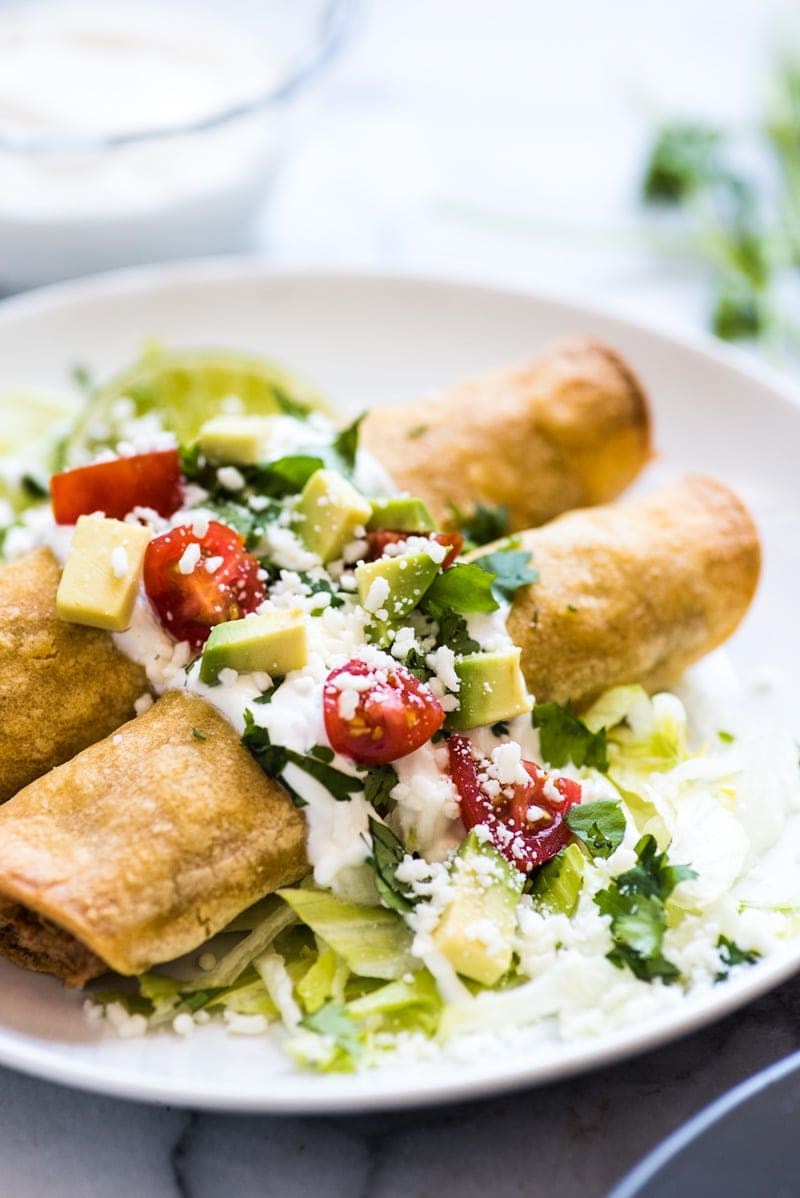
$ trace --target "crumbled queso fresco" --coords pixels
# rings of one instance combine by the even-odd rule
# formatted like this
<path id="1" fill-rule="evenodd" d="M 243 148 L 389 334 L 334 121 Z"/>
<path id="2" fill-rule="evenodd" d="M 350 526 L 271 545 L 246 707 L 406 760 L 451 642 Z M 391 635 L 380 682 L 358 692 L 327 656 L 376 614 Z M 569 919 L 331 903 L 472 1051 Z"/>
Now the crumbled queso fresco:
<path id="1" fill-rule="evenodd" d="M 298 963 L 269 943 L 252 962 L 266 1009 L 224 1006 L 225 1025 L 236 1034 L 260 1034 L 276 1022 L 283 1028 L 291 1055 L 305 1067 L 348 1068 L 445 1051 L 456 1057 L 523 1044 L 521 1027 L 562 1040 L 601 1035 L 675 1007 L 686 993 L 701 993 L 777 948 L 793 930 L 793 914 L 768 900 L 758 868 L 800 808 L 796 754 L 791 743 L 744 728 L 693 745 L 691 727 L 713 725 L 714 706 L 701 670 L 682 694 L 648 697 L 637 687 L 615 688 L 584 716 L 583 736 L 603 738 L 608 766 L 575 766 L 567 752 L 554 763 L 552 743 L 527 712 L 461 732 L 474 773 L 475 802 L 505 813 L 532 784 L 526 761 L 545 766 L 539 789 L 520 815 L 476 822 L 468 838 L 447 740 L 436 737 L 374 772 L 331 746 L 324 718 L 324 692 L 329 684 L 341 720 L 356 720 L 364 696 L 402 664 L 416 673 L 449 717 L 459 712 L 463 696 L 458 668 L 464 653 L 503 653 L 513 648 L 504 623 L 508 604 L 464 613 L 452 644 L 441 633 L 441 617 L 416 606 L 401 619 L 392 618 L 392 587 L 380 574 L 360 596 L 356 571 L 369 546 L 365 523 L 354 525 L 338 557 L 325 563 L 303 540 L 294 515 L 297 495 L 270 498 L 249 485 L 246 469 L 222 464 L 208 488 L 194 481 L 185 489 L 186 505 L 168 518 L 138 506 L 125 519 L 161 534 L 188 524 L 200 540 L 232 501 L 249 522 L 263 517 L 257 554 L 265 597 L 252 615 L 299 613 L 308 643 L 305 663 L 281 676 L 222 668 L 214 685 L 202 681 L 200 653 L 169 635 L 140 587 L 128 629 L 113 635 L 120 650 L 144 667 L 153 695 L 180 688 L 208 700 L 240 734 L 260 729 L 270 745 L 290 752 L 279 776 L 304 809 L 313 883 L 339 903 L 381 912 L 397 954 L 371 975 L 370 987 L 346 988 L 359 975 L 334 925 L 324 931 L 309 921 L 318 945 L 334 946 L 322 1007 L 313 1009 L 299 984 Z M 152 1018 L 130 1012 L 121 997 L 105 1006 L 107 1021 L 123 1036 L 166 1025 L 184 1037 L 212 1018 L 213 1010 L 183 1006 L 179 992 L 155 1001 Z M 526 879 L 512 864 L 524 857 L 524 825 L 546 833 L 576 785 L 581 801 L 562 813 L 574 836 L 569 849 Z M 32 509 L 5 540 L 7 557 L 45 543 L 64 561 L 73 530 L 55 525 L 46 510 Z M 274 446 L 278 456 L 329 445 L 334 432 L 324 416 L 274 418 Z M 382 555 L 403 571 L 412 559 L 440 570 L 448 549 L 429 536 L 407 533 L 387 542 Z M 362 495 L 392 496 L 392 486 L 377 462 L 358 450 L 351 482 Z M 122 453 L 139 453 L 173 444 L 150 416 L 126 427 Z M 180 575 L 214 577 L 226 562 L 222 556 L 204 556 L 193 541 L 176 563 Z M 626 931 L 641 917 L 643 876 L 647 876 L 649 948 Z M 375 1004 L 376 980 L 393 988 L 390 1022 Z M 118 580 L 131 570 L 126 549 L 115 548 L 109 566 Z M 199 965 L 213 983 L 217 957 L 205 949 Z M 375 827 L 387 829 L 387 857 L 380 856 Z M 352 1020 L 358 1045 L 341 1034 L 341 1020 Z M 148 692 L 135 705 L 140 715 L 154 702 Z M 365 778 L 383 789 L 371 803 Z M 419 1021 L 422 1010 L 436 1010 L 430 1026 Z M 312 759 L 328 770 L 303 768 Z"/>

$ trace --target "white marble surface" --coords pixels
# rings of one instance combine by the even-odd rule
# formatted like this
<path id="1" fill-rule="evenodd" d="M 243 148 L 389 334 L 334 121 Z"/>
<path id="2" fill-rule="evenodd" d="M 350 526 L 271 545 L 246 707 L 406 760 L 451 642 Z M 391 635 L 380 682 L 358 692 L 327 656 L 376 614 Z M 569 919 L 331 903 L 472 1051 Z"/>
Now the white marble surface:
<path id="1" fill-rule="evenodd" d="M 642 229 L 634 198 L 645 129 L 655 113 L 698 110 L 742 124 L 752 118 L 774 20 L 787 4 L 746 0 L 675 0 L 659 6 L 635 0 L 561 0 L 554 6 L 530 0 L 377 0 L 366 7 L 357 41 L 329 79 L 262 221 L 258 246 L 275 264 L 443 273 L 572 291 L 673 327 L 696 328 L 702 323 L 704 279 L 683 261 L 655 255 Z M 132 1198 L 142 1194 L 197 1198 L 314 1195 L 354 1198 L 558 1194 L 560 1198 L 600 1196 L 649 1148 L 709 1100 L 800 1044 L 800 981 L 795 981 L 705 1032 L 633 1061 L 558 1085 L 472 1105 L 422 1112 L 313 1120 L 218 1116 L 131 1104 L 69 1091 L 0 1069 L 0 1198 Z"/>

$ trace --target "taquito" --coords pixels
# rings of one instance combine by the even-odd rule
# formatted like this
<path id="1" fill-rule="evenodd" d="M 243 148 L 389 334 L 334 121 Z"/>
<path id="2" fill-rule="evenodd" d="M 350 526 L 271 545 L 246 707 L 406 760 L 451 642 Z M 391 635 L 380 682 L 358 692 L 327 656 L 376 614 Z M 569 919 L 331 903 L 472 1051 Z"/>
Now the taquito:
<path id="1" fill-rule="evenodd" d="M 61 570 L 54 556 L 42 548 L 0 569 L 0 801 L 5 800 L 26 784 L 105 736 L 134 715 L 134 701 L 149 689 L 145 671 L 119 651 L 109 633 L 61 621 L 56 614 L 56 593 Z"/>
<path id="2" fill-rule="evenodd" d="M 651 453 L 649 408 L 643 389 L 627 364 L 606 344 L 586 338 L 574 338 L 548 347 L 530 363 L 450 388 L 440 397 L 369 412 L 362 425 L 362 443 L 381 461 L 399 488 L 425 499 L 435 519 L 443 526 L 453 526 L 453 507 L 470 514 L 477 504 L 506 506 L 511 531 L 535 527 L 565 511 L 614 499 L 639 473 Z"/>
<path id="3" fill-rule="evenodd" d="M 25 966 L 54 972 L 76 985 L 111 966 L 124 974 L 137 972 L 196 947 L 252 902 L 305 872 L 305 823 L 278 783 L 265 777 L 224 719 L 201 699 L 169 692 L 146 714 L 26 788 L 0 810 L 0 951 Z M 733 632 L 746 610 L 757 583 L 760 555 L 757 533 L 746 509 L 727 487 L 708 478 L 693 477 L 621 507 L 604 507 L 570 514 L 522 538 L 541 574 L 538 582 L 516 593 L 508 626 L 521 651 L 527 683 L 538 699 L 583 704 L 614 683 L 641 682 L 651 690 L 664 685 Z"/>
<path id="4" fill-rule="evenodd" d="M 748 510 L 726 485 L 704 476 L 688 476 L 678 483 L 619 506 L 608 505 L 561 516 L 543 528 L 522 534 L 520 547 L 531 550 L 540 581 L 516 594 L 508 620 L 508 633 L 521 650 L 522 668 L 529 688 L 538 701 L 572 702 L 579 708 L 613 685 L 638 682 L 652 692 L 672 684 L 687 667 L 726 640 L 744 617 L 755 591 L 760 571 L 759 536 Z"/>
<path id="5" fill-rule="evenodd" d="M 363 443 L 377 456 L 399 485 L 426 500 L 437 519 L 446 524 L 453 518 L 449 502 L 470 513 L 476 502 L 507 505 L 512 529 L 536 525 L 565 509 L 610 499 L 635 477 L 650 453 L 649 414 L 642 389 L 625 363 L 608 347 L 590 340 L 573 340 L 544 351 L 531 365 L 458 386 L 434 403 L 420 402 L 369 414 L 362 429 Z M 116 649 L 111 634 L 61 622 L 54 607 L 60 568 L 48 550 L 40 550 L 0 570 L 0 803 L 37 777 L 113 731 L 133 715 L 133 701 L 148 689 L 144 671 Z"/>
<path id="6" fill-rule="evenodd" d="M 194 949 L 225 926 L 239 912 L 269 892 L 299 879 L 305 873 L 305 822 L 282 787 L 264 774 L 228 722 L 201 698 L 170 691 L 147 712 L 24 789 L 0 809 L 0 952 L 25 967 L 52 972 L 77 986 L 109 967 L 129 976 Z"/>

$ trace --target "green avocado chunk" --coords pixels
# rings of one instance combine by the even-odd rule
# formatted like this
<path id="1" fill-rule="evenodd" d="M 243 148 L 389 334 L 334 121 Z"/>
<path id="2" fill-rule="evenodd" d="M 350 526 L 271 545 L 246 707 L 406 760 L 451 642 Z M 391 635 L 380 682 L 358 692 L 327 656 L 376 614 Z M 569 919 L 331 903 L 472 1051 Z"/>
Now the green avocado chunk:
<path id="1" fill-rule="evenodd" d="M 481 840 L 477 830 L 472 830 L 462 844 L 452 864 L 450 878 L 453 896 L 432 935 L 435 946 L 460 975 L 488 986 L 494 986 L 511 967 L 516 926 L 516 909 L 524 883 L 524 875 L 507 861 L 491 844 Z"/>
<path id="2" fill-rule="evenodd" d="M 402 619 L 411 612 L 431 585 L 441 568 L 426 552 L 401 554 L 395 557 L 385 557 L 373 562 L 359 564 L 355 571 L 360 603 L 369 611 L 385 611 L 389 621 Z"/>
<path id="3" fill-rule="evenodd" d="M 223 414 L 214 417 L 204 423 L 199 430 L 198 441 L 200 450 L 211 462 L 225 462 L 240 465 L 254 465 L 267 460 L 269 456 L 269 443 L 274 425 L 272 417 L 252 414 Z"/>
<path id="4" fill-rule="evenodd" d="M 262 671 L 272 676 L 282 675 L 306 664 L 308 653 L 305 620 L 301 610 L 269 612 L 218 624 L 212 629 L 201 659 L 200 680 L 209 685 L 217 684 L 222 669 L 232 669 L 240 673 Z"/>
<path id="5" fill-rule="evenodd" d="M 393 498 L 371 500 L 372 514 L 367 524 L 367 530 L 387 530 L 412 533 L 428 533 L 436 530 L 436 525 L 424 501 L 418 498 L 409 496 L 402 496 Z"/>
<path id="6" fill-rule="evenodd" d="M 459 708 L 447 716 L 447 728 L 456 730 L 467 729 L 497 723 L 531 711 L 531 704 L 520 666 L 520 648 L 514 647 L 506 650 L 472 654 L 456 659 L 455 668 L 460 680 Z"/>
<path id="7" fill-rule="evenodd" d="M 322 469 L 315 472 L 305 485 L 295 508 L 295 518 L 299 535 L 308 550 L 319 556 L 323 563 L 333 560 L 341 555 L 346 544 L 352 540 L 358 527 L 366 524 L 371 515 L 372 509 L 369 502 L 338 472 L 328 469 Z"/>

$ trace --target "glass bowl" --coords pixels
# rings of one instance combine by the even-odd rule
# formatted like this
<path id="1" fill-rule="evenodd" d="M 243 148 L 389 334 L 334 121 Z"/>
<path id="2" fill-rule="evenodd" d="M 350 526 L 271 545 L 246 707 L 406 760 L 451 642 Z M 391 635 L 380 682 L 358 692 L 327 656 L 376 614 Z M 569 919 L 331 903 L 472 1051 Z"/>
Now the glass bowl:
<path id="1" fill-rule="evenodd" d="M 115 267 L 176 258 L 237 252 L 251 245 L 254 222 L 294 125 L 297 102 L 344 43 L 353 25 L 357 0 L 226 0 L 225 5 L 182 0 L 149 4 L 128 0 L 110 5 L 100 0 L 0 0 L 0 286 L 12 290 Z"/>

